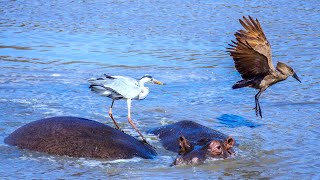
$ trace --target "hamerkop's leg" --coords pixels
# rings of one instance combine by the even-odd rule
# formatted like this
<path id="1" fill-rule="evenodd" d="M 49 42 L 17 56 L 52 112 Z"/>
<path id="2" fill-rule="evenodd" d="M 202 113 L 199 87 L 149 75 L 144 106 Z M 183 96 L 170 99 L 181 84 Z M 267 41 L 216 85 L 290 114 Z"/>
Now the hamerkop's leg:
<path id="1" fill-rule="evenodd" d="M 259 91 L 255 96 L 255 104 L 256 116 L 259 116 L 259 114 L 262 119 L 262 115 L 261 108 L 259 102 L 259 98 L 261 94 L 263 91 L 261 88 Z"/>

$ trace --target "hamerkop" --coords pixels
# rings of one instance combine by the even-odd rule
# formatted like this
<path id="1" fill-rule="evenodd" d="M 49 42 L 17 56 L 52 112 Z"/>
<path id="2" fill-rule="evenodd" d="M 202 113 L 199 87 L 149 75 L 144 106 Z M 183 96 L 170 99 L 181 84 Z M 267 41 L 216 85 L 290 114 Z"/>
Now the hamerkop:
<path id="1" fill-rule="evenodd" d="M 260 116 L 262 119 L 261 107 L 260 109 L 259 98 L 261 93 L 274 84 L 287 79 L 288 76 L 293 76 L 297 81 L 301 82 L 297 75 L 292 68 L 284 63 L 280 62 L 277 63 L 276 70 L 274 67 L 272 61 L 271 46 L 267 39 L 259 22 L 257 18 L 255 21 L 252 17 L 248 16 L 248 18 L 244 17 L 243 16 L 243 20 L 239 20 L 244 29 L 239 31 L 235 33 L 236 41 L 232 41 L 233 44 L 228 45 L 232 47 L 227 48 L 227 50 L 233 58 L 235 65 L 235 67 L 241 75 L 243 79 L 239 81 L 232 86 L 233 89 L 236 89 L 244 87 L 249 87 L 259 89 L 259 91 L 255 96 L 255 106 L 256 116 Z"/>

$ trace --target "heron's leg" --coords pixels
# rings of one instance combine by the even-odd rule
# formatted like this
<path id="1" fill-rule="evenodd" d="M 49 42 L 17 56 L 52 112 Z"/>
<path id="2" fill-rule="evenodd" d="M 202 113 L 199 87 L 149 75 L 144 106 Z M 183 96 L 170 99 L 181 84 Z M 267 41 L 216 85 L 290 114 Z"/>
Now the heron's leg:
<path id="1" fill-rule="evenodd" d="M 142 139 L 144 143 L 147 143 L 146 139 L 144 137 L 137 127 L 136 126 L 131 119 L 131 109 L 130 111 L 131 107 L 131 99 L 127 99 L 128 113 L 128 121 L 131 125 L 138 133 Z"/>
<path id="2" fill-rule="evenodd" d="M 117 123 L 113 117 L 112 112 L 112 108 L 115 100 L 113 98 L 111 106 L 109 110 L 109 115 L 111 119 L 112 119 L 115 125 L 118 130 L 121 130 L 119 125 Z"/>
<path id="3" fill-rule="evenodd" d="M 256 116 L 259 116 L 259 114 L 262 119 L 262 115 L 261 108 L 259 102 L 259 98 L 261 94 L 264 90 L 260 89 L 259 91 L 255 96 L 255 105 L 256 103 L 255 108 L 256 112 Z"/>

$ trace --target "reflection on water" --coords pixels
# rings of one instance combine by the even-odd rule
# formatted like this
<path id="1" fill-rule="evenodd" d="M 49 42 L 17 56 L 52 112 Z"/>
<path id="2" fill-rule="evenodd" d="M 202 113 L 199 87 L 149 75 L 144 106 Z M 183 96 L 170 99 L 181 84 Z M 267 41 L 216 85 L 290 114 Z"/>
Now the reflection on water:
<path id="1" fill-rule="evenodd" d="M 184 177 L 201 179 L 210 177 L 245 178 L 265 178 L 304 177 L 317 179 L 320 165 L 318 159 L 320 152 L 316 145 L 319 138 L 320 93 L 319 58 L 319 3 L 315 0 L 299 2 L 275 1 L 270 2 L 244 1 L 109 1 L 5 1 L 0 2 L 0 96 L 0 172 L 0 176 L 6 178 L 12 177 L 29 179 L 34 178 L 119 178 L 160 178 L 164 176 L 170 178 Z M 158 141 L 152 140 L 152 144 L 156 147 L 160 156 L 153 160 L 137 159 L 113 162 L 97 160 L 51 156 L 23 150 L 8 146 L 3 143 L 3 138 L 19 127 L 31 121 L 46 117 L 65 115 L 80 116 L 113 125 L 108 115 L 110 99 L 94 95 L 89 91 L 87 79 L 105 74 L 126 75 L 138 78 L 147 73 L 166 83 L 166 87 L 149 85 L 151 92 L 144 101 L 133 101 L 132 115 L 139 129 L 146 132 L 150 128 L 175 122 L 181 120 L 192 120 L 225 133 L 235 138 L 239 145 L 236 149 L 238 156 L 233 159 L 213 161 L 201 166 L 193 167 L 169 167 L 176 155 L 163 149 Z M 251 15 L 259 19 L 269 40 L 272 45 L 274 60 L 285 62 L 292 66 L 302 80 L 300 85 L 292 78 L 272 86 L 259 100 L 265 115 L 263 119 L 256 118 L 253 110 L 255 90 L 251 89 L 232 90 L 231 86 L 241 78 L 233 67 L 233 62 L 225 50 L 235 31 L 241 28 L 238 19 L 244 15 Z M 127 122 L 125 101 L 116 101 L 114 108 L 115 116 L 128 133 L 136 134 Z"/>
<path id="2" fill-rule="evenodd" d="M 33 50 L 29 47 L 25 47 L 17 46 L 0 46 L 0 48 L 11 48 L 15 50 Z"/>

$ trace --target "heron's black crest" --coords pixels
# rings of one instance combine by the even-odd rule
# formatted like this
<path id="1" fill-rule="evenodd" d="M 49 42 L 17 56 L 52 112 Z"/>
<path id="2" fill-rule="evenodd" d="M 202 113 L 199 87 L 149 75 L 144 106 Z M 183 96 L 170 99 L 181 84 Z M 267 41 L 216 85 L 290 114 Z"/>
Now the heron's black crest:
<path id="1" fill-rule="evenodd" d="M 140 79 L 140 80 L 144 78 L 148 78 L 152 79 L 154 78 L 150 75 L 145 75 L 141 78 Z"/>
<path id="2" fill-rule="evenodd" d="M 105 77 L 109 79 L 117 79 L 109 75 L 105 74 L 104 75 Z"/>

